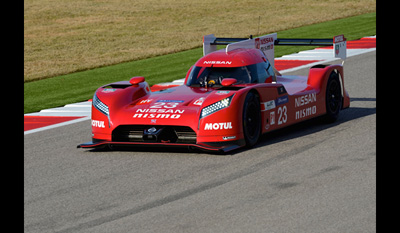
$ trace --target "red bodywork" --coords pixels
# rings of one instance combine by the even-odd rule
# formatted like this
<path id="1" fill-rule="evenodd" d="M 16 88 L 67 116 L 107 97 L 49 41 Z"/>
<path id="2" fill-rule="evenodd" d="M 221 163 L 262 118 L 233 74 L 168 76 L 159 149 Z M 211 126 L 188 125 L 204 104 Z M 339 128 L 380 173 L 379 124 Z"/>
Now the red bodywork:
<path id="1" fill-rule="evenodd" d="M 243 108 L 246 95 L 250 92 L 254 92 L 259 99 L 261 116 L 261 134 L 282 128 L 312 118 L 326 114 L 326 87 L 329 76 L 333 71 L 339 74 L 342 98 L 341 108 L 348 108 L 350 104 L 349 96 L 344 87 L 343 70 L 342 65 L 321 65 L 310 68 L 308 77 L 302 76 L 281 76 L 278 72 L 275 79 L 271 76 L 262 81 L 258 80 L 253 83 L 236 83 L 225 77 L 224 85 L 189 86 L 188 80 L 194 66 L 199 68 L 201 73 L 204 66 L 213 69 L 220 67 L 241 67 L 249 65 L 267 63 L 267 59 L 259 49 L 236 49 L 229 52 L 222 50 L 210 53 L 199 59 L 189 70 L 183 85 L 171 87 L 167 86 L 163 88 L 155 84 L 153 92 L 141 76 L 130 80 L 109 84 L 98 88 L 93 99 L 92 112 L 92 142 L 79 145 L 79 147 L 100 147 L 106 145 L 122 145 L 177 146 L 194 147 L 211 151 L 229 151 L 246 145 L 243 131 Z M 201 117 L 202 109 L 230 97 L 229 105 L 206 116 Z"/>

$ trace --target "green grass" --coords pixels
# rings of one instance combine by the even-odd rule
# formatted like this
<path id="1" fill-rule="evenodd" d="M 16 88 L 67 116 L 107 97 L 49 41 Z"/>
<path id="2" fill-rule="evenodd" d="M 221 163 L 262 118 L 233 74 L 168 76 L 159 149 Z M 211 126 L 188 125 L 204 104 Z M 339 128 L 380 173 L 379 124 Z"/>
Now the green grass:
<path id="1" fill-rule="evenodd" d="M 202 48 L 194 49 L 173 54 L 165 55 L 142 60 L 124 63 L 120 64 L 56 77 L 42 80 L 24 83 L 24 113 L 36 112 L 43 109 L 61 106 L 70 103 L 84 101 L 92 98 L 94 91 L 99 87 L 108 83 L 125 80 L 129 80 L 132 76 L 144 76 L 147 82 L 151 85 L 158 83 L 171 81 L 177 79 L 184 78 L 188 69 L 194 63 L 202 56 Z M 344 34 L 347 40 L 354 40 L 366 36 L 376 35 L 376 13 L 370 13 L 357 16 L 315 24 L 288 30 L 278 32 L 278 38 L 333 38 L 334 35 Z M 275 49 L 275 57 L 279 57 L 283 55 L 314 48 L 307 46 L 296 47 L 290 46 L 277 46 Z"/>
<path id="2" fill-rule="evenodd" d="M 29 82 L 116 64 L 184 51 L 201 46 L 203 35 L 213 33 L 222 37 L 245 37 L 251 34 L 265 34 L 337 19 L 359 15 L 376 11 L 376 0 L 326 0 L 322 1 L 310 0 L 239 0 L 204 0 L 200 1 L 184 0 L 109 0 L 105 1 L 93 0 L 24 0 L 24 82 Z"/>

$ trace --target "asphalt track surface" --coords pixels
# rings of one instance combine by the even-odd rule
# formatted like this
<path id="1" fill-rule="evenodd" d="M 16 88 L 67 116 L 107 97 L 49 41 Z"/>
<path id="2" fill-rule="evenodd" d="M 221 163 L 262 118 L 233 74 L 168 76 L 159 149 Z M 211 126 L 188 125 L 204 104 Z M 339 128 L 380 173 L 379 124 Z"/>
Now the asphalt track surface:
<path id="1" fill-rule="evenodd" d="M 24 232 L 376 232 L 376 51 L 348 58 L 344 64 L 345 85 L 351 97 L 351 107 L 341 112 L 338 121 L 328 125 L 317 119 L 298 124 L 263 136 L 253 149 L 239 150 L 225 156 L 182 150 L 144 150 L 100 151 L 75 148 L 78 144 L 90 140 L 90 120 L 35 133 L 24 135 Z M 290 74 L 308 75 L 308 68 Z"/>

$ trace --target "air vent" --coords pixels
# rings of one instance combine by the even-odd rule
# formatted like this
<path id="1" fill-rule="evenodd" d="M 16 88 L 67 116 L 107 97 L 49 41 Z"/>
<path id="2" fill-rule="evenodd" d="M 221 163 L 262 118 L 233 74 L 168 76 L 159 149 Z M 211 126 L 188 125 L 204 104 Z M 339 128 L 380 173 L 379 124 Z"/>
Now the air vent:
<path id="1" fill-rule="evenodd" d="M 152 125 L 122 125 L 114 129 L 112 133 L 112 141 L 123 142 L 131 142 L 154 143 L 154 142 L 161 143 L 171 143 L 192 144 L 196 143 L 197 136 L 195 132 L 189 127 L 185 126 L 174 126 Z"/>

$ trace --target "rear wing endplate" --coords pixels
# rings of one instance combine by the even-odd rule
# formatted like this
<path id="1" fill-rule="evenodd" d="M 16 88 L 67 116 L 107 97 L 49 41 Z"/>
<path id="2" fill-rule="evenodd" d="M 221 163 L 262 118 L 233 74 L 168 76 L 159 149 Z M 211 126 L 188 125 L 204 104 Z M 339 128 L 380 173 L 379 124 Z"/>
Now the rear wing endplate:
<path id="1" fill-rule="evenodd" d="M 226 53 L 235 49 L 242 48 L 256 48 L 261 50 L 265 55 L 272 65 L 274 66 L 274 46 L 333 46 L 333 56 L 336 58 L 346 59 L 346 50 L 347 44 L 344 35 L 339 35 L 332 38 L 334 39 L 308 39 L 286 38 L 277 38 L 277 33 L 271 34 L 255 38 L 249 37 L 251 38 L 218 38 L 214 36 L 214 34 L 207 35 L 203 37 L 203 56 L 208 54 L 217 50 L 217 45 L 227 45 L 226 49 Z"/>

